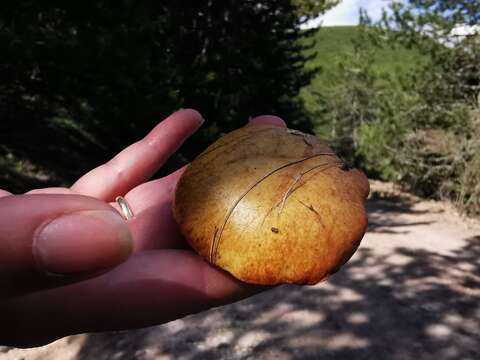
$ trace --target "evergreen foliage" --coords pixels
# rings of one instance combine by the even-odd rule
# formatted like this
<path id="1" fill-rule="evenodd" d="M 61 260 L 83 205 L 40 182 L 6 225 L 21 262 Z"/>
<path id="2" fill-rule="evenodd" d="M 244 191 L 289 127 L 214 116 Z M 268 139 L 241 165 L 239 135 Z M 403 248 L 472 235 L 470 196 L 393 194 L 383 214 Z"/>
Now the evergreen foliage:
<path id="1" fill-rule="evenodd" d="M 480 86 L 480 32 L 475 32 L 475 27 L 468 27 L 477 24 L 480 16 L 480 3 L 476 1 L 410 1 L 406 6 L 392 0 L 390 16 L 386 12 L 381 23 L 373 25 L 364 13 L 360 35 L 354 42 L 354 51 L 339 64 L 336 77 L 338 83 L 331 91 L 318 93 L 318 120 L 317 131 L 327 135 L 350 160 L 361 166 L 372 176 L 401 183 L 407 189 L 423 196 L 452 199 L 463 209 L 473 214 L 480 214 L 480 144 L 478 115 Z M 379 73 L 375 71 L 376 52 L 388 49 L 409 49 L 422 55 L 423 60 L 404 74 Z M 456 30 L 466 25 L 471 35 L 455 36 Z"/>
<path id="2" fill-rule="evenodd" d="M 4 0 L 0 12 L 0 119 L 0 147 L 1 187 L 20 192 L 31 187 L 62 183 L 67 184 L 84 171 L 107 160 L 124 146 L 140 138 L 160 120 L 180 107 L 193 107 L 199 109 L 207 120 L 206 125 L 182 150 L 166 170 L 190 159 L 223 132 L 243 126 L 250 116 L 268 113 L 282 115 L 294 127 L 309 131 L 311 126 L 297 97 L 299 90 L 310 81 L 312 72 L 304 69 L 303 46 L 298 41 L 304 34 L 299 27 L 303 20 L 298 15 L 298 8 L 288 0 L 206 1 L 177 0 L 156 1 L 106 0 L 88 1 Z M 325 4 L 321 1 L 300 1 L 303 10 L 318 13 Z"/>

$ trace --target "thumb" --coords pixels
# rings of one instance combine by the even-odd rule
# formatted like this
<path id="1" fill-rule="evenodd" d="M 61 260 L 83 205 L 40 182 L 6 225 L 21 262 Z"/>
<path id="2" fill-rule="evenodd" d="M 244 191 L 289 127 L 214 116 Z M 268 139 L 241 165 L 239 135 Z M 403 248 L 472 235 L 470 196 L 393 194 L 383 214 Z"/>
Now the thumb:
<path id="1" fill-rule="evenodd" d="M 110 205 L 96 199 L 79 195 L 41 194 L 37 195 L 27 195 L 0 197 L 0 278 L 12 278 L 19 274 L 46 272 L 61 274 L 68 274 L 94 271 L 110 267 L 125 260 L 132 251 L 132 238 L 125 221 Z"/>

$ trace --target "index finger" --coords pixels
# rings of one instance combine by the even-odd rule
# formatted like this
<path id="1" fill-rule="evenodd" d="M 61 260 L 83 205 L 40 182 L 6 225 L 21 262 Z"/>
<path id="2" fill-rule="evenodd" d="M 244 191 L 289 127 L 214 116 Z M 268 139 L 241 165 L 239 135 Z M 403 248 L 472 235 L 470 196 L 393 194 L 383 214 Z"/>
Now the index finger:
<path id="1" fill-rule="evenodd" d="M 277 116 L 271 115 L 261 115 L 263 116 L 258 116 L 249 120 L 249 125 L 261 124 L 278 126 L 279 127 L 286 127 L 286 125 L 285 121 L 281 118 Z"/>
<path id="2" fill-rule="evenodd" d="M 3 190 L 0 189 L 0 198 L 3 197 L 7 196 L 12 195 L 10 192 Z"/>
<path id="3" fill-rule="evenodd" d="M 111 202 L 119 195 L 124 195 L 133 188 L 149 179 L 180 146 L 190 136 L 202 125 L 203 119 L 200 113 L 191 109 L 184 109 L 173 114 L 159 124 L 144 138 L 126 148 L 108 162 L 90 171 L 73 184 L 72 190 L 78 193 Z"/>

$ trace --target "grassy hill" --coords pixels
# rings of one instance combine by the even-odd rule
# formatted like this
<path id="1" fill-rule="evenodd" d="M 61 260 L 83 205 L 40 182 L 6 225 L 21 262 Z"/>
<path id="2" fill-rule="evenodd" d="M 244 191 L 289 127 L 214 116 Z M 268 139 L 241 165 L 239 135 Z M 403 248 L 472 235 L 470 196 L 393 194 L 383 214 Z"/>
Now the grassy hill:
<path id="1" fill-rule="evenodd" d="M 353 42 L 360 34 L 360 28 L 356 26 L 339 26 L 337 27 L 324 27 L 317 30 L 313 37 L 316 42 L 314 49 L 308 51 L 308 53 L 317 52 L 316 58 L 309 62 L 308 67 L 321 65 L 326 71 L 334 64 L 353 54 L 354 50 Z M 367 44 L 367 46 L 375 52 L 374 60 L 376 68 L 380 71 L 396 73 L 410 69 L 421 57 L 417 52 L 403 48 L 391 49 L 379 49 Z"/>
<path id="2" fill-rule="evenodd" d="M 302 90 L 301 95 L 305 101 L 308 109 L 312 111 L 315 107 L 315 97 L 312 95 L 316 92 L 323 93 L 328 93 L 331 89 L 337 85 L 340 69 L 340 65 L 354 56 L 355 51 L 354 42 L 361 34 L 360 28 L 356 26 L 341 26 L 337 27 L 324 27 L 317 30 L 313 35 L 316 44 L 313 48 L 306 51 L 306 55 L 316 55 L 307 63 L 306 67 L 310 69 L 320 66 L 320 70 L 315 77 L 311 84 Z M 415 51 L 400 47 L 378 48 L 371 44 L 366 44 L 367 49 L 372 52 L 372 63 L 373 71 L 379 74 L 386 74 L 394 78 L 398 78 L 413 69 L 422 61 L 422 56 Z M 305 40 L 307 44 L 312 42 L 311 39 Z"/>

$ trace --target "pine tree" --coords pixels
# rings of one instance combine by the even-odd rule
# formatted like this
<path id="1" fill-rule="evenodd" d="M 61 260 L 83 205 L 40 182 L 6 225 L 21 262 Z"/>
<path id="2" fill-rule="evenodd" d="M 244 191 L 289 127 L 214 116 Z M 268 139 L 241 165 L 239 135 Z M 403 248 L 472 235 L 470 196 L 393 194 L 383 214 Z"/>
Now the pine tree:
<path id="1" fill-rule="evenodd" d="M 105 0 L 74 2 L 38 0 L 4 0 L 0 10 L 0 50 L 2 57 L 0 68 L 0 160 L 4 169 L 0 186 L 15 190 L 61 182 L 65 184 L 84 171 L 106 160 L 127 144 L 138 139 L 159 120 L 180 107 L 197 107 L 207 119 L 205 128 L 185 146 L 175 161 L 190 159 L 220 134 L 243 125 L 250 116 L 265 113 L 281 115 L 294 127 L 309 131 L 311 126 L 297 97 L 300 88 L 310 81 L 311 73 L 304 70 L 304 57 L 298 40 L 306 34 L 299 29 L 305 19 L 298 15 L 312 16 L 322 10 L 329 1 L 305 0 L 292 4 L 291 0 L 201 1 L 186 0 L 144 1 L 121 0 L 114 2 Z M 20 172 L 47 173 L 32 184 L 11 167 L 29 163 L 29 169 L 22 167 Z"/>

